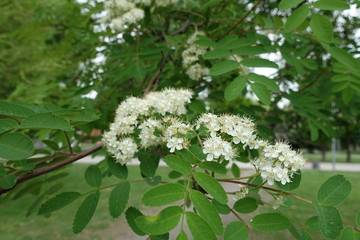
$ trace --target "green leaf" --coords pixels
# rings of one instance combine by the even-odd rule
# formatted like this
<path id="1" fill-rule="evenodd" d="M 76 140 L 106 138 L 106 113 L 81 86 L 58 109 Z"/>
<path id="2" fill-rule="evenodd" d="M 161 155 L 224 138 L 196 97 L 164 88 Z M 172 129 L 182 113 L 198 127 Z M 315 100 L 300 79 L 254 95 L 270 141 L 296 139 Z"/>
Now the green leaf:
<path id="1" fill-rule="evenodd" d="M 25 107 L 12 103 L 7 102 L 0 100 L 0 115 L 12 117 L 16 117 L 23 118 L 27 117 L 35 113 L 31 110 Z"/>
<path id="2" fill-rule="evenodd" d="M 135 219 L 136 225 L 144 232 L 148 234 L 157 235 L 164 234 L 175 228 L 178 224 L 180 220 L 181 216 L 183 212 L 182 208 L 178 206 L 172 206 L 164 209 L 157 215 L 155 216 L 140 216 Z"/>
<path id="3" fill-rule="evenodd" d="M 348 226 L 344 228 L 341 233 L 339 240 L 357 240 L 360 239 L 355 237 L 355 233 L 353 228 L 349 226 Z"/>
<path id="4" fill-rule="evenodd" d="M 38 213 L 40 215 L 48 214 L 52 212 L 62 208 L 66 206 L 74 201 L 81 196 L 81 194 L 77 192 L 64 192 L 60 194 L 59 194 L 45 202 L 41 206 Z"/>
<path id="5" fill-rule="evenodd" d="M 246 46 L 248 47 L 243 47 L 237 48 L 233 50 L 233 53 L 237 55 L 256 55 L 269 52 L 264 47 L 260 46 Z"/>
<path id="6" fill-rule="evenodd" d="M 218 183 L 219 182 L 210 176 L 204 173 L 198 172 L 194 172 L 194 177 L 197 182 L 205 191 L 211 195 L 218 201 L 223 204 L 226 204 L 228 201 L 226 193 L 222 186 Z"/>
<path id="7" fill-rule="evenodd" d="M 187 161 L 192 164 L 196 164 L 200 162 L 200 161 L 196 155 L 194 154 L 192 150 L 191 151 L 187 149 L 183 149 L 179 151 L 176 151 L 181 157 Z"/>
<path id="8" fill-rule="evenodd" d="M 169 154 L 165 156 L 164 161 L 169 167 L 185 175 L 190 173 L 192 168 L 190 163 L 186 161 L 182 158 L 176 155 L 170 154 Z"/>
<path id="9" fill-rule="evenodd" d="M 0 119 L 0 134 L 8 131 L 13 129 L 18 126 L 18 124 L 15 120 L 9 119 Z"/>
<path id="10" fill-rule="evenodd" d="M 130 226 L 134 233 L 135 233 L 140 236 L 143 236 L 147 234 L 145 233 L 136 225 L 135 220 L 138 217 L 143 215 L 137 208 L 133 207 L 130 207 L 126 210 L 125 215 L 125 216 L 129 226 Z"/>
<path id="11" fill-rule="evenodd" d="M 20 124 L 19 128 L 26 129 L 56 129 L 64 131 L 72 131 L 73 129 L 69 122 L 66 120 L 62 118 L 58 117 L 51 113 L 38 113 L 25 118 L 24 121 Z"/>
<path id="12" fill-rule="evenodd" d="M 267 88 L 265 85 L 256 83 L 252 83 L 251 86 L 252 90 L 256 96 L 257 96 L 260 101 L 266 105 L 270 105 L 271 103 L 271 93 Z"/>
<path id="13" fill-rule="evenodd" d="M 223 235 L 224 230 L 222 222 L 220 217 L 214 205 L 208 200 L 206 196 L 200 192 L 195 190 L 191 190 L 189 196 L 191 201 L 194 205 L 199 215 L 207 222 L 214 232 L 215 234 L 219 236 Z"/>
<path id="14" fill-rule="evenodd" d="M 308 5 L 302 5 L 302 6 L 296 9 L 288 18 L 285 25 L 285 29 L 286 31 L 290 31 L 294 30 L 302 24 L 309 14 L 310 12 Z"/>
<path id="15" fill-rule="evenodd" d="M 224 61 L 219 62 L 215 64 L 214 64 L 210 70 L 210 75 L 213 76 L 217 76 L 230 72 L 239 68 L 238 64 L 236 61 L 230 60 L 226 60 Z"/>
<path id="16" fill-rule="evenodd" d="M 225 174 L 227 173 L 227 169 L 222 165 L 216 162 L 210 161 L 206 161 L 199 163 L 198 166 L 203 169 L 207 169 L 207 170 L 215 172 L 221 174 Z"/>
<path id="17" fill-rule="evenodd" d="M 219 203 L 216 199 L 212 199 L 211 203 L 212 201 L 212 203 L 220 214 L 226 215 L 230 213 L 230 207 L 229 209 L 228 205 Z"/>
<path id="18" fill-rule="evenodd" d="M 299 187 L 301 180 L 301 172 L 298 172 L 294 174 L 293 177 L 290 177 L 291 182 L 286 183 L 285 185 L 281 184 L 281 182 L 275 181 L 278 188 L 279 188 L 284 191 L 290 191 L 296 189 L 298 187 Z"/>
<path id="19" fill-rule="evenodd" d="M 332 47 L 326 50 L 338 61 L 343 64 L 347 67 L 356 72 L 359 70 L 360 65 L 357 61 L 351 54 L 344 50 L 336 47 Z"/>
<path id="20" fill-rule="evenodd" d="M 142 202 L 147 206 L 160 206 L 177 201 L 184 198 L 186 189 L 185 190 L 185 186 L 177 183 L 169 183 L 161 185 L 160 185 L 151 189 L 145 193 L 142 199 Z"/>
<path id="21" fill-rule="evenodd" d="M 113 189 L 110 194 L 109 199 L 109 212 L 112 217 L 115 218 L 119 217 L 124 210 L 125 210 L 129 197 L 130 190 L 130 186 L 129 182 L 124 182 Z"/>
<path id="22" fill-rule="evenodd" d="M 225 57 L 228 57 L 230 54 L 230 52 L 226 50 L 222 49 L 217 49 L 209 51 L 207 53 L 203 55 L 203 59 L 217 59 Z"/>
<path id="23" fill-rule="evenodd" d="M 2 158 L 12 160 L 18 160 L 25 159 L 33 155 L 34 151 L 34 148 L 32 140 L 27 136 L 21 133 L 6 133 L 0 136 L 0 158 Z"/>
<path id="24" fill-rule="evenodd" d="M 246 85 L 246 81 L 242 76 L 238 76 L 227 86 L 224 92 L 225 100 L 227 101 L 231 101 L 242 95 L 242 91 L 245 89 Z"/>
<path id="25" fill-rule="evenodd" d="M 348 180 L 347 181 L 343 175 L 336 175 L 331 177 L 323 183 L 318 191 L 317 195 L 317 199 L 318 201 L 321 205 L 334 206 L 340 203 L 345 200 L 346 197 L 350 194 L 351 190 L 351 184 Z"/>
<path id="26" fill-rule="evenodd" d="M 154 177 L 155 174 L 158 167 L 159 162 L 159 158 L 154 156 L 151 156 L 151 157 L 145 154 L 141 154 L 143 155 L 139 156 L 140 163 L 140 167 L 141 173 L 147 177 Z"/>
<path id="27" fill-rule="evenodd" d="M 128 170 L 126 165 L 125 164 L 123 165 L 117 162 L 115 162 L 115 159 L 109 156 L 108 155 L 107 160 L 108 168 L 113 175 L 118 178 L 124 180 L 126 180 L 128 176 Z"/>
<path id="28" fill-rule="evenodd" d="M 345 1 L 341 0 L 320 0 L 312 4 L 315 7 L 322 10 L 346 10 L 350 8 L 350 7 Z"/>
<path id="29" fill-rule="evenodd" d="M 276 63 L 266 59 L 255 57 L 253 58 L 247 58 L 241 61 L 241 65 L 248 67 L 252 67 L 267 68 L 278 68 L 278 66 Z"/>
<path id="30" fill-rule="evenodd" d="M 313 231 L 317 231 L 319 232 L 320 230 L 318 216 L 313 216 L 306 220 L 305 225 L 305 226 Z"/>
<path id="31" fill-rule="evenodd" d="M 356 225 L 359 229 L 360 227 L 360 211 L 358 211 L 356 215 Z"/>
<path id="32" fill-rule="evenodd" d="M 228 224 L 225 230 L 224 236 L 224 240 L 244 240 L 248 239 L 249 232 L 248 231 L 245 224 L 239 221 L 235 221 Z"/>
<path id="33" fill-rule="evenodd" d="M 181 231 L 177 237 L 176 240 L 188 240 L 188 238 L 186 234 L 182 229 Z"/>
<path id="34" fill-rule="evenodd" d="M 59 109 L 61 110 L 56 110 L 51 112 L 56 116 L 60 117 L 77 124 L 90 122 L 93 121 L 97 120 L 100 118 L 101 114 L 100 112 L 94 109 Z"/>
<path id="35" fill-rule="evenodd" d="M 261 84 L 265 86 L 271 91 L 275 92 L 279 92 L 280 91 L 279 87 L 276 83 L 274 79 L 270 79 L 262 75 L 254 74 L 255 73 L 251 73 L 248 75 L 248 79 L 253 82 Z"/>
<path id="36" fill-rule="evenodd" d="M 315 203 L 314 203 L 317 212 L 321 233 L 327 238 L 334 239 L 340 235 L 341 231 L 343 228 L 341 217 L 339 212 L 335 207 L 329 206 L 322 206 Z"/>
<path id="37" fill-rule="evenodd" d="M 100 193 L 99 191 L 96 192 L 91 194 L 87 196 L 85 200 L 82 203 L 77 211 L 73 222 L 73 226 L 72 228 L 74 233 L 76 234 L 81 232 L 87 225 L 90 221 L 95 211 L 98 204 Z"/>
<path id="38" fill-rule="evenodd" d="M 299 4 L 305 0 L 281 0 L 281 3 L 280 1 L 278 8 L 279 6 L 279 10 L 284 11 L 297 6 Z"/>
<path id="39" fill-rule="evenodd" d="M 5 189 L 10 189 L 14 187 L 16 183 L 16 176 L 12 174 L 11 174 L 4 176 L 0 178 L 0 188 Z"/>
<path id="40" fill-rule="evenodd" d="M 267 232 L 272 232 L 279 231 L 287 229 L 291 227 L 291 223 L 288 218 L 287 218 L 279 213 L 264 213 L 266 214 L 261 214 L 257 215 L 251 219 L 250 224 L 251 226 L 260 231 Z"/>
<path id="41" fill-rule="evenodd" d="M 201 46 L 210 47 L 217 47 L 217 43 L 210 39 L 204 36 L 200 35 L 198 35 L 197 37 L 198 41 L 197 39 L 194 43 Z"/>
<path id="42" fill-rule="evenodd" d="M 238 164 L 233 163 L 231 167 L 231 170 L 234 177 L 240 177 L 240 168 L 236 165 Z"/>
<path id="43" fill-rule="evenodd" d="M 263 183 L 262 181 L 262 177 L 259 175 L 256 176 L 248 179 L 250 180 L 247 181 L 247 183 L 253 184 L 258 186 L 262 184 Z M 249 191 L 251 191 L 258 192 L 260 189 L 261 188 L 250 186 L 248 186 Z"/>
<path id="44" fill-rule="evenodd" d="M 85 176 L 84 176 L 86 181 L 90 186 L 94 187 L 98 187 L 101 185 L 102 179 L 102 175 L 100 170 L 98 166 L 94 165 L 88 167 L 85 172 Z"/>
<path id="45" fill-rule="evenodd" d="M 250 213 L 254 211 L 258 208 L 258 204 L 256 199 L 251 197 L 246 197 L 241 199 L 240 199 L 237 201 L 235 203 L 233 207 L 234 210 L 240 213 Z"/>
<path id="46" fill-rule="evenodd" d="M 217 47 L 225 49 L 230 49 L 228 50 L 236 49 L 240 47 L 249 46 L 255 43 L 255 41 L 251 39 L 245 39 L 247 38 L 240 39 L 237 37 L 233 35 L 227 35 L 227 36 L 221 39 L 218 43 Z"/>
<path id="47" fill-rule="evenodd" d="M 194 240 L 216 240 L 216 237 L 213 231 L 206 221 L 202 218 L 196 214 L 192 212 L 186 212 L 186 221 Z"/>
<path id="48" fill-rule="evenodd" d="M 321 41 L 327 42 L 331 42 L 333 38 L 333 28 L 332 24 L 329 19 L 325 16 L 324 15 L 314 14 L 311 18 L 310 25 L 315 37 Z"/>

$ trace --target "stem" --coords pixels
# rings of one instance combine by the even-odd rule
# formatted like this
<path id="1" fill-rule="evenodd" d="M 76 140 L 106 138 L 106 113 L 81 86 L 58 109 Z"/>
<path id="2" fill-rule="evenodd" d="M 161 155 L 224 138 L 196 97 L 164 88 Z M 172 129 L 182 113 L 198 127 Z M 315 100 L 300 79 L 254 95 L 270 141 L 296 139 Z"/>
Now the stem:
<path id="1" fill-rule="evenodd" d="M 249 232 L 252 236 L 252 238 L 256 239 L 256 237 L 255 237 L 250 229 L 250 228 L 246 223 L 234 210 L 235 209 L 230 208 L 231 213 L 242 222 L 244 223 Z"/>
<path id="2" fill-rule="evenodd" d="M 20 183 L 42 175 L 55 170 L 62 167 L 72 163 L 87 156 L 92 154 L 93 153 L 102 149 L 104 143 L 100 143 L 91 148 L 84 151 L 80 153 L 75 155 L 72 157 L 56 163 L 55 164 L 36 169 L 30 172 L 28 172 L 22 175 L 17 176 L 16 183 L 14 187 L 10 189 L 1 189 L 0 187 L 0 195 L 4 194 L 12 189 Z"/>
<path id="3" fill-rule="evenodd" d="M 65 135 L 69 150 L 71 154 L 72 155 L 73 155 L 73 151 L 69 137 L 67 133 L 65 132 L 67 131 L 64 131 L 64 135 Z"/>
<path id="4" fill-rule="evenodd" d="M 252 8 L 240 19 L 239 20 L 239 21 L 234 24 L 223 34 L 216 39 L 216 42 L 220 41 L 221 39 L 227 35 L 235 28 L 246 19 L 251 12 L 256 9 L 256 8 L 260 3 L 263 0 L 258 0 Z"/>

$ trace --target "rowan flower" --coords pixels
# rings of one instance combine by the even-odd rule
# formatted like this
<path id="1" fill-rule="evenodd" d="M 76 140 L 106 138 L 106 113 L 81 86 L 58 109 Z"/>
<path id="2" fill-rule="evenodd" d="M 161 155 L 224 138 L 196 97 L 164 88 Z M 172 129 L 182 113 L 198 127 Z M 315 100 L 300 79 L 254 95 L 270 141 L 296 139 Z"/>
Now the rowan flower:
<path id="1" fill-rule="evenodd" d="M 215 159 L 219 159 L 220 156 L 223 156 L 225 160 L 227 160 L 232 161 L 235 156 L 235 152 L 230 143 L 226 141 L 225 141 L 221 138 L 216 136 L 208 138 L 206 141 L 203 142 L 203 152 L 208 155 L 207 156 L 207 161 L 211 161 Z"/>
<path id="2" fill-rule="evenodd" d="M 246 196 L 249 192 L 249 190 L 247 186 L 242 184 L 239 184 L 240 189 L 238 189 L 240 190 L 236 192 L 234 196 L 234 200 L 238 200 L 246 197 Z"/>

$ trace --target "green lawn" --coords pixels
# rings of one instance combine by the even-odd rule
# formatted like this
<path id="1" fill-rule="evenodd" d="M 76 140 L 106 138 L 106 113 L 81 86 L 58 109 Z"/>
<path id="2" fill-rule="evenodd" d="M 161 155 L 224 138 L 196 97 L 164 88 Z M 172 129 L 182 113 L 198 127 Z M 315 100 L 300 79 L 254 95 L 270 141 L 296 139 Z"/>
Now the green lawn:
<path id="1" fill-rule="evenodd" d="M 38 239 L 36 240 L 59 239 L 132 239 L 129 237 L 124 237 L 129 230 L 127 225 L 123 216 L 118 219 L 114 219 L 109 215 L 108 210 L 107 198 L 111 189 L 101 191 L 101 198 L 100 203 L 93 218 L 88 226 L 81 234 L 74 236 L 71 231 L 72 220 L 81 201 L 77 201 L 73 203 L 65 208 L 54 213 L 48 218 L 36 215 L 37 208 L 31 217 L 25 217 L 26 212 L 38 197 L 31 195 L 26 195 L 17 200 L 13 200 L 9 197 L 0 199 L 0 231 L 2 240 L 13 240 Z M 295 192 L 299 195 L 310 200 L 316 199 L 316 192 L 321 183 L 334 174 L 329 172 L 311 171 L 304 171 L 302 181 L 300 186 Z M 349 179 L 352 184 L 352 191 L 348 199 L 339 206 L 342 216 L 349 222 L 354 223 L 356 211 L 360 209 L 359 201 L 360 194 L 357 190 L 360 186 L 358 179 L 360 173 L 351 173 L 345 172 L 344 175 Z M 92 189 L 84 182 L 83 176 L 86 165 L 80 164 L 76 164 L 66 168 L 71 174 L 61 180 L 64 186 L 60 192 L 67 191 L 74 191 L 85 192 Z M 310 205 L 302 202 L 296 199 L 292 199 L 293 205 L 286 208 L 280 208 L 280 212 L 303 224 L 307 218 L 315 215 L 314 208 Z M 147 209 L 141 206 L 140 199 L 143 193 L 150 188 L 146 183 L 133 183 L 130 198 L 129 205 L 136 206 L 142 209 Z M 287 232 L 269 234 L 257 233 L 257 239 L 293 239 L 290 237 L 284 237 L 284 235 L 289 236 Z M 132 180 L 141 179 L 138 167 L 129 166 L 129 178 Z M 102 186 L 116 183 L 117 179 L 112 177 L 104 179 Z M 169 170 L 168 168 L 159 168 L 158 175 L 165 175 Z M 262 206 L 257 212 L 274 211 L 268 207 Z M 226 216 L 224 222 L 237 220 L 232 216 Z M 244 216 L 244 219 L 249 219 L 252 215 Z M 25 187 L 24 183 L 21 187 Z"/>
<path id="2" fill-rule="evenodd" d="M 313 161 L 321 161 L 322 159 L 321 153 L 319 151 L 315 151 L 315 153 L 306 153 L 304 154 L 308 160 Z M 342 151 L 340 151 L 336 153 L 336 162 L 343 163 L 347 162 L 346 161 L 346 153 Z M 351 154 L 351 163 L 360 163 L 360 154 L 357 152 L 355 152 Z M 325 162 L 332 162 L 332 156 L 330 151 L 327 151 L 325 157 Z"/>

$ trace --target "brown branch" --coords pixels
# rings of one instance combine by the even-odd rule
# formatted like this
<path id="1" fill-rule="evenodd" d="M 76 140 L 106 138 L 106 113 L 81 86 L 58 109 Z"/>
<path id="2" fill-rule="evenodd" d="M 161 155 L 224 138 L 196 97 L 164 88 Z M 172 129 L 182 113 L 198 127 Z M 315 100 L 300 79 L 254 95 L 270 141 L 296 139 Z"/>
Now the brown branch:
<path id="1" fill-rule="evenodd" d="M 73 151 L 69 137 L 66 131 L 64 131 L 64 135 L 65 135 L 69 150 L 71 155 L 73 155 Z"/>
<path id="2" fill-rule="evenodd" d="M 227 35 L 235 28 L 246 19 L 251 12 L 256 9 L 256 7 L 260 4 L 262 0 L 258 0 L 252 8 L 241 18 L 234 24 L 223 34 L 216 39 L 216 42 L 220 41 L 221 39 Z"/>
<path id="3" fill-rule="evenodd" d="M 154 84 L 156 81 L 161 75 L 164 67 L 167 61 L 168 55 L 164 55 L 166 56 L 163 56 L 159 66 L 159 70 L 156 73 L 150 80 L 145 90 L 144 91 L 143 97 L 144 96 L 148 93 L 149 93 L 151 89 L 154 85 Z"/>
<path id="4" fill-rule="evenodd" d="M 18 185 L 20 183 L 31 179 L 42 175 L 55 170 L 62 167 L 72 163 L 85 157 L 99 150 L 103 147 L 103 143 L 100 143 L 91 148 L 84 151 L 80 153 L 75 155 L 72 157 L 56 163 L 55 164 L 36 169 L 30 172 L 28 172 L 22 175 L 17 176 L 16 183 L 14 187 Z M 14 188 L 8 189 L 4 189 L 0 188 L 0 195 L 1 195 L 9 191 Z"/>
<path id="5" fill-rule="evenodd" d="M 298 93 L 302 92 L 308 88 L 315 84 L 315 82 L 328 70 L 326 69 L 322 70 L 324 71 L 319 72 L 311 82 L 299 90 Z"/>

